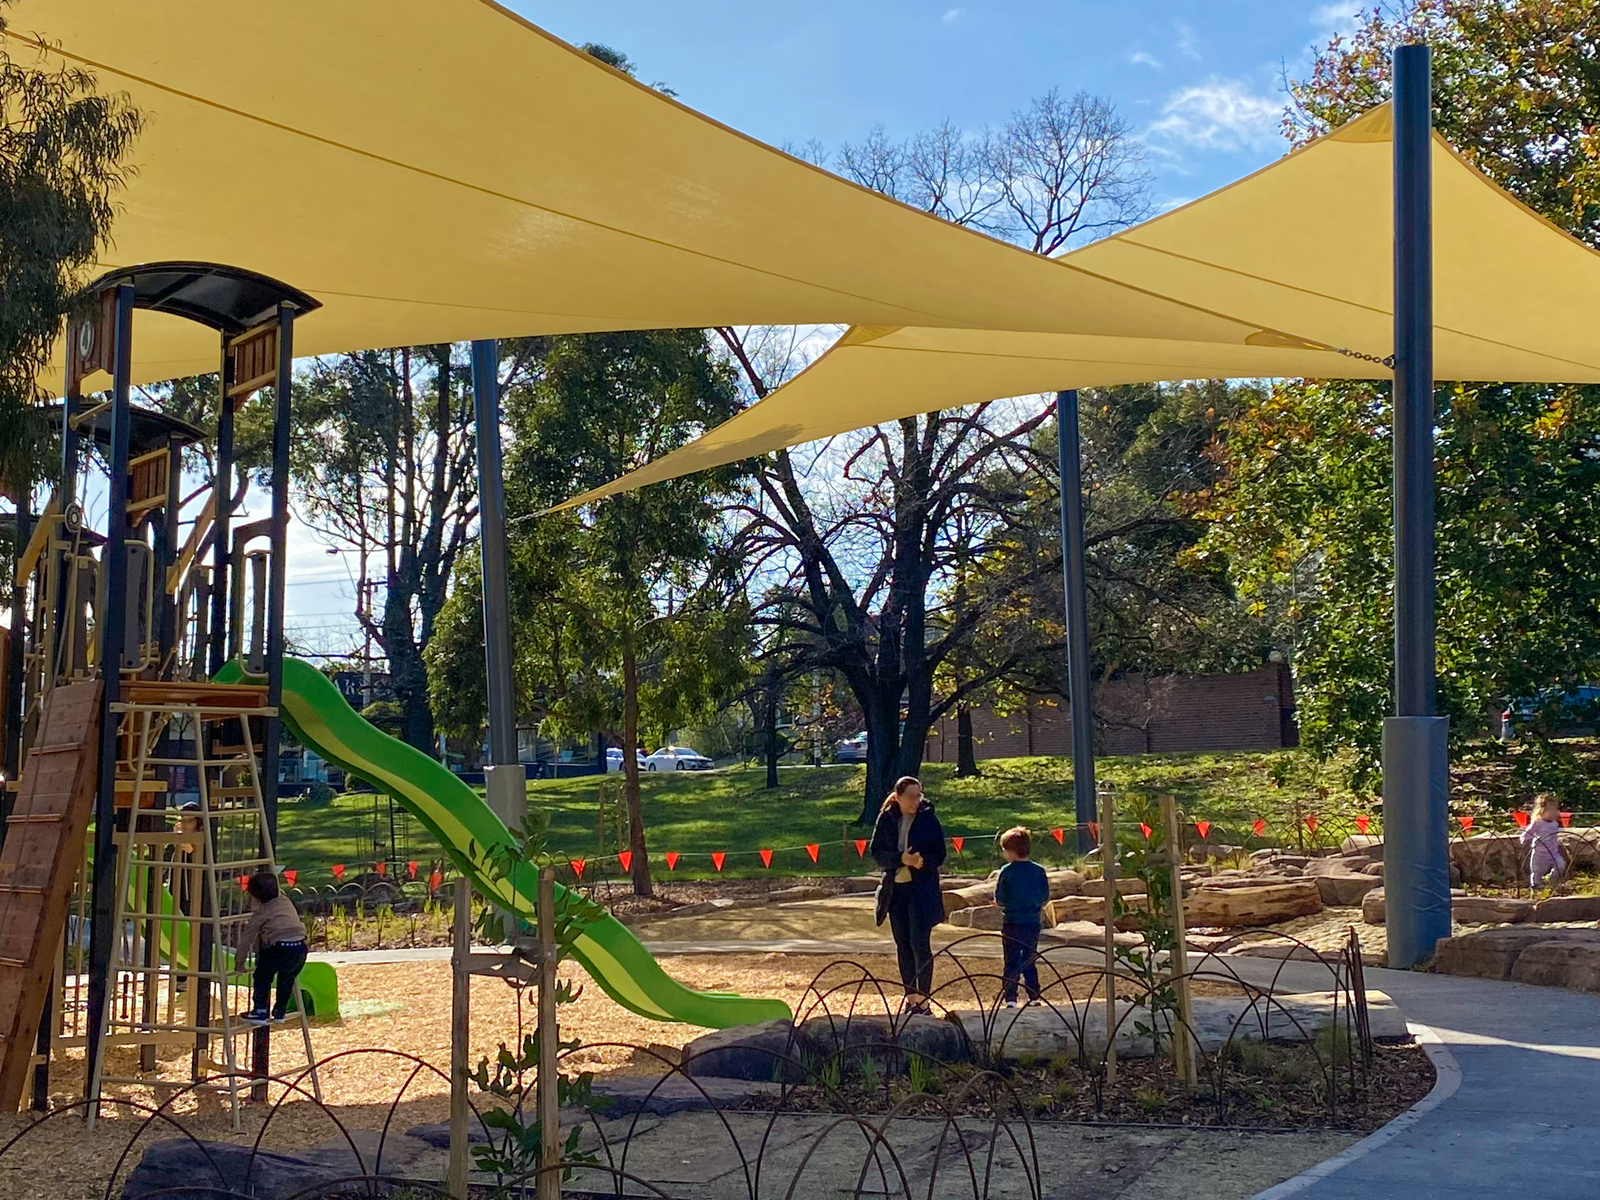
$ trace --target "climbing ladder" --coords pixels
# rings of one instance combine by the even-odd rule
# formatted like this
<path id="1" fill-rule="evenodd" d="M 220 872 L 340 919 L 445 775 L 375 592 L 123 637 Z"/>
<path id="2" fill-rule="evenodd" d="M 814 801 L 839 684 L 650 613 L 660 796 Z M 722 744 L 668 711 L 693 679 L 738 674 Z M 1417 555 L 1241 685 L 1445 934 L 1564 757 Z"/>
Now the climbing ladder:
<path id="1" fill-rule="evenodd" d="M 253 1086 L 241 1067 L 240 1036 L 265 1034 L 261 1023 L 241 1021 L 235 1013 L 250 1006 L 250 978 L 240 962 L 239 937 L 251 914 L 243 882 L 274 860 L 259 775 L 258 729 L 271 711 L 262 685 L 125 680 L 116 712 L 120 721 L 115 927 L 119 932 L 113 950 L 104 1026 L 106 1046 L 139 1046 L 140 1075 L 112 1075 L 102 1054 L 88 1093 L 97 1097 L 106 1083 L 163 1084 L 152 1076 L 159 1044 L 190 1043 L 192 1076 L 199 1086 L 227 1092 L 236 1129 L 242 1091 Z M 175 778 L 196 790 L 198 808 L 191 810 L 153 807 Z M 297 994 L 296 1013 L 314 1094 L 321 1098 L 303 998 Z M 197 831 L 182 827 L 187 817 L 199 822 Z"/>
<path id="2" fill-rule="evenodd" d="M 42 707 L 39 733 L 31 745 L 0 856 L 0 1112 L 14 1112 L 21 1101 L 65 928 L 69 894 L 80 867 L 97 776 L 101 683 L 85 681 L 53 688 Z"/>

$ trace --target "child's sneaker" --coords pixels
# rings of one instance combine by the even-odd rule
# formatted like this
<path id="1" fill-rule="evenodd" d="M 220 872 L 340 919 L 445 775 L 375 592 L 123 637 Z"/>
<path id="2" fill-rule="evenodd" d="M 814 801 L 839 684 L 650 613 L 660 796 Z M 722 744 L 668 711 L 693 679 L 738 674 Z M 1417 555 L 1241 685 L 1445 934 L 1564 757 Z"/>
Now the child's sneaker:
<path id="1" fill-rule="evenodd" d="M 1018 1002 L 1014 999 L 1008 999 L 1004 1001 L 1004 1007 L 1007 1009 L 1014 1009 L 1018 1007 Z"/>
<path id="2" fill-rule="evenodd" d="M 239 1015 L 238 1020 L 245 1022 L 250 1022 L 259 1023 L 268 1021 L 269 1014 L 266 1009 L 260 1009 L 254 1008 Z"/>

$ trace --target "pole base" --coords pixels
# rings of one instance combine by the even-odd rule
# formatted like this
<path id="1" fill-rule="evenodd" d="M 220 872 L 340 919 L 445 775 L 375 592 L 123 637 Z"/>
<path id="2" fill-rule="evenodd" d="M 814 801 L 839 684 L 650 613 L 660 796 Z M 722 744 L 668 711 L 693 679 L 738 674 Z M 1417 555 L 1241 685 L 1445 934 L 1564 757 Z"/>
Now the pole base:
<path id="1" fill-rule="evenodd" d="M 522 828 L 527 813 L 526 768 L 520 763 L 490 765 L 485 767 L 486 803 L 513 833 L 518 833 Z"/>
<path id="2" fill-rule="evenodd" d="M 1448 719 L 1441 717 L 1390 717 L 1383 722 L 1384 874 L 1388 961 L 1390 968 L 1410 969 L 1431 960 L 1437 942 L 1451 935 L 1448 822 Z"/>

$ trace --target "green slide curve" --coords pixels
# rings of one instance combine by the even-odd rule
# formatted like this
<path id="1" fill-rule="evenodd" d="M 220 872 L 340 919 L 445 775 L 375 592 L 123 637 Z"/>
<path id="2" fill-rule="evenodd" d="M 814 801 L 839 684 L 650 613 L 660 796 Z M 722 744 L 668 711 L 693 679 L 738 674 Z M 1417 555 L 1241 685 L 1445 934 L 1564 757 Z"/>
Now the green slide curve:
<path id="1" fill-rule="evenodd" d="M 452 861 L 486 898 L 527 922 L 535 918 L 535 880 L 508 880 L 492 865 L 491 850 L 515 844 L 512 835 L 480 795 L 433 758 L 379 731 L 353 710 L 330 679 L 304 660 L 284 659 L 281 717 L 297 739 L 327 760 L 372 783 L 402 804 L 432 832 Z M 719 1028 L 790 1017 L 789 1007 L 782 1001 L 694 991 L 674 981 L 624 924 L 607 915 L 588 924 L 576 938 L 571 952 L 597 984 L 616 1002 L 646 1018 Z M 236 682 L 246 677 L 241 664 L 234 660 L 217 675 L 218 682 Z M 557 905 L 567 902 L 567 890 L 556 885 Z"/>

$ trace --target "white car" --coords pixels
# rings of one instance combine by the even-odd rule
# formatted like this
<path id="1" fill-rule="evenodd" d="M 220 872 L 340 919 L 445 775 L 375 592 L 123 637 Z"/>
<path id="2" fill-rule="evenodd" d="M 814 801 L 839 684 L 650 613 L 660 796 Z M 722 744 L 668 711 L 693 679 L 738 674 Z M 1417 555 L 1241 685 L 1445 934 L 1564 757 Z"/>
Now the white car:
<path id="1" fill-rule="evenodd" d="M 623 750 L 619 747 L 609 747 L 605 752 L 605 765 L 607 773 L 621 772 L 623 765 Z M 636 748 L 636 757 L 642 767 L 645 762 L 645 757 L 642 751 Z"/>
<path id="2" fill-rule="evenodd" d="M 667 746 L 646 757 L 643 761 L 648 771 L 691 770 L 710 770 L 714 765 L 713 760 L 688 747 Z"/>

